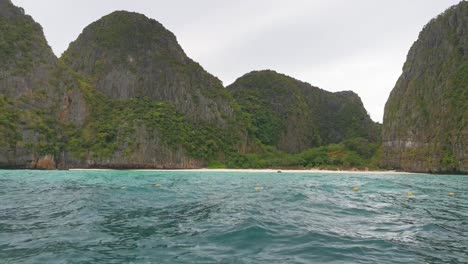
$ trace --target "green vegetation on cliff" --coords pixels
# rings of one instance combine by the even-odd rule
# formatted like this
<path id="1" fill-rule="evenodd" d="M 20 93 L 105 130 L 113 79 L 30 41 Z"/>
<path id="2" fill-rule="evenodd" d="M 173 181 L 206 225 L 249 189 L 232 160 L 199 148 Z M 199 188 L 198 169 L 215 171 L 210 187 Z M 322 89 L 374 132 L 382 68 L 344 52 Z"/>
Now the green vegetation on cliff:
<path id="1" fill-rule="evenodd" d="M 204 166 L 210 160 L 224 160 L 229 153 L 238 152 L 242 145 L 243 124 L 238 113 L 238 106 L 219 80 L 207 72 L 197 63 L 188 58 L 172 33 L 156 21 L 140 14 L 118 11 L 102 18 L 85 28 L 76 41 L 72 43 L 61 59 L 65 65 L 81 77 L 81 92 L 86 102 L 85 106 L 71 106 L 85 108 L 85 111 L 70 111 L 69 118 L 74 120 L 74 115 L 84 112 L 89 114 L 81 124 L 73 124 L 75 133 L 66 136 L 70 142 L 66 150 L 82 162 L 93 163 L 97 166 L 126 167 L 136 166 L 151 167 L 195 167 Z"/>
<path id="2" fill-rule="evenodd" d="M 365 110 L 359 97 L 351 92 L 330 93 L 294 79 L 288 76 L 271 71 L 261 71 L 247 74 L 228 87 L 236 100 L 239 104 L 246 121 L 249 125 L 247 130 L 251 142 L 255 142 L 247 154 L 237 154 L 227 161 L 226 166 L 237 168 L 325 168 L 329 169 L 346 168 L 378 168 L 380 125 L 372 121 Z"/>
<path id="3" fill-rule="evenodd" d="M 14 7 L 9 1 L 3 1 L 0 5 L 0 61 L 4 64 L 16 65 L 18 73 L 23 72 L 31 68 L 34 58 L 36 52 L 42 48 L 46 49 L 47 43 L 42 35 L 42 30 L 41 26 L 33 21 L 31 17 L 24 15 L 24 11 L 22 9 Z"/>
<path id="4" fill-rule="evenodd" d="M 221 81 L 207 72 L 197 63 L 188 58 L 173 34 L 156 21 L 139 14 L 122 11 L 115 12 L 89 25 L 59 60 L 54 56 L 43 35 L 41 27 L 8 0 L 0 0 L 0 57 L 4 62 L 0 69 L 0 121 L 0 166 L 19 168 L 68 168 L 81 167 L 128 168 L 197 168 L 205 166 L 239 168 L 305 168 L 318 167 L 331 169 L 342 168 L 376 168 L 379 152 L 379 125 L 371 121 L 359 97 L 351 92 L 331 93 L 272 71 L 254 72 L 241 77 L 226 90 Z M 446 162 L 452 162 L 448 156 Z"/>
<path id="5" fill-rule="evenodd" d="M 289 169 L 306 169 L 315 168 L 335 170 L 338 169 L 379 169 L 380 153 L 380 143 L 372 143 L 363 138 L 354 138 L 338 144 L 332 144 L 320 147 L 312 148 L 296 154 L 292 154 L 280 151 L 271 146 L 263 146 L 254 153 L 234 155 L 227 160 L 226 167 L 235 168 L 266 168 Z M 220 167 L 218 163 L 212 167 Z"/>
<path id="6" fill-rule="evenodd" d="M 468 172 L 467 142 L 468 128 L 466 121 L 468 114 L 468 63 L 466 26 L 468 22 L 468 2 L 463 1 L 449 9 L 425 26 L 421 32 L 418 39 L 411 48 L 401 75 L 386 104 L 383 128 L 383 166 L 410 171 L 425 172 Z"/>
<path id="7" fill-rule="evenodd" d="M 0 110 L 2 114 L 0 117 L 0 153 L 1 155 L 0 164 L 11 162 L 13 167 L 17 165 L 16 160 L 27 159 L 33 159 L 29 162 L 35 161 L 32 157 L 36 157 L 48 155 L 59 155 L 60 148 L 63 144 L 60 137 L 59 123 L 55 114 L 56 108 L 44 104 L 48 99 L 45 92 L 37 91 L 31 94 L 23 95 L 16 99 L 9 98 L 0 94 Z"/>
<path id="8" fill-rule="evenodd" d="M 21 135 L 17 132 L 17 124 L 18 114 L 14 107 L 13 103 L 8 98 L 3 95 L 0 95 L 0 113 L 2 113 L 0 116 L 0 145 L 9 148 L 14 148 L 17 141 L 21 139 Z"/>
<path id="9" fill-rule="evenodd" d="M 250 116 L 251 122 L 250 134 L 258 138 L 262 144 L 274 146 L 283 151 L 293 153 L 297 153 L 309 148 L 339 143 L 348 139 L 360 137 L 366 138 L 373 142 L 379 141 L 380 133 L 380 125 L 372 121 L 368 115 L 359 97 L 351 92 L 345 92 L 331 93 L 292 78 L 288 76 L 271 71 L 260 71 L 246 74 L 228 87 L 246 115 Z"/>
<path id="10" fill-rule="evenodd" d="M 124 11 L 118 11 L 110 14 L 89 25 L 69 47 L 61 59 L 73 70 L 87 78 L 96 89 L 108 98 L 125 100 L 133 98 L 141 98 L 145 97 L 157 101 L 162 101 L 172 104 L 178 112 L 182 113 L 190 120 L 208 121 L 222 126 L 229 122 L 233 115 L 234 102 L 232 98 L 222 85 L 221 81 L 204 70 L 199 64 L 188 58 L 174 35 L 158 22 L 143 15 Z"/>
<path id="11" fill-rule="evenodd" d="M 174 107 L 169 103 L 152 100 L 146 97 L 142 98 L 134 98 L 126 100 L 113 100 L 109 99 L 85 85 L 84 90 L 85 97 L 91 112 L 84 126 L 80 128 L 70 123 L 67 133 L 67 143 L 66 150 L 72 153 L 76 158 L 109 159 L 117 152 L 121 152 L 130 157 L 142 142 L 138 142 L 137 137 L 144 132 L 136 131 L 140 128 L 145 130 L 154 140 L 159 138 L 168 148 L 175 150 L 182 147 L 190 157 L 204 161 L 216 158 L 223 152 L 231 151 L 236 141 L 235 134 L 230 133 L 226 130 L 221 131 L 216 129 L 208 123 L 192 123 L 182 114 L 176 111 Z"/>
<path id="12" fill-rule="evenodd" d="M 47 77 L 54 66 L 55 58 L 43 35 L 41 26 L 35 22 L 31 17 L 24 14 L 24 10 L 15 6 L 8 0 L 1 0 L 0 5 L 0 81 L 5 85 L 0 85 L 0 93 L 12 97 L 17 97 L 26 92 L 30 92 L 39 87 L 43 88 L 47 87 Z"/>
<path id="13" fill-rule="evenodd" d="M 57 149 L 58 135 L 56 131 L 57 117 L 56 119 L 57 105 L 60 100 L 58 94 L 59 86 L 53 86 L 49 83 L 54 79 L 53 73 L 55 69 L 57 60 L 48 45 L 41 28 L 31 17 L 24 14 L 24 10 L 15 6 L 8 0 L 0 0 L 0 7 L 0 136 L 0 166 L 15 167 L 35 166 L 37 156 L 46 153 L 53 154 Z"/>

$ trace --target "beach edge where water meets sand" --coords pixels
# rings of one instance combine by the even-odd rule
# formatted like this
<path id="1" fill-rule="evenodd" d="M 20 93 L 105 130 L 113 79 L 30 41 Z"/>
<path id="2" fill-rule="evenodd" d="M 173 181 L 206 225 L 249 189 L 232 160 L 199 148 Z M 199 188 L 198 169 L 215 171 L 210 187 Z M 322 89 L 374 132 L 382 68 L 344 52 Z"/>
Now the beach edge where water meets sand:
<path id="1" fill-rule="evenodd" d="M 419 174 L 417 173 L 406 172 L 390 170 L 378 171 L 365 171 L 343 170 L 336 170 L 338 171 L 330 170 L 321 170 L 317 169 L 303 170 L 265 169 L 211 169 L 203 168 L 201 169 L 138 169 L 124 170 L 122 171 L 137 172 L 222 172 L 232 172 L 255 173 L 279 173 L 277 172 L 286 173 L 305 173 L 316 174 L 320 173 L 335 174 Z M 115 171 L 112 169 L 68 169 L 71 171 Z M 114 170 L 119 171 L 121 170 Z"/>

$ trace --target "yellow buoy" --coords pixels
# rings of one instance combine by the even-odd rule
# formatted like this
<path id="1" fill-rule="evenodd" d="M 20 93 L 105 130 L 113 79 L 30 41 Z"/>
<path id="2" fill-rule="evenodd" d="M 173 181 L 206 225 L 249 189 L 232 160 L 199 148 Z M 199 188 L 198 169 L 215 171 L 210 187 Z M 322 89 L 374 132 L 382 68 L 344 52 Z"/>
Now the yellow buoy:
<path id="1" fill-rule="evenodd" d="M 161 187 L 161 184 L 154 184 L 154 187 Z"/>
<path id="2" fill-rule="evenodd" d="M 264 189 L 263 187 L 255 187 L 256 192 L 257 191 L 260 191 Z"/>
<path id="3" fill-rule="evenodd" d="M 449 196 L 454 197 L 455 195 L 455 193 L 454 192 L 451 192 L 450 191 Z"/>
<path id="4" fill-rule="evenodd" d="M 407 192 L 407 195 L 410 196 L 414 196 L 414 193 L 410 191 L 411 192 Z"/>
<path id="5" fill-rule="evenodd" d="M 353 189 L 356 193 L 357 192 L 360 190 L 358 187 L 354 187 Z"/>

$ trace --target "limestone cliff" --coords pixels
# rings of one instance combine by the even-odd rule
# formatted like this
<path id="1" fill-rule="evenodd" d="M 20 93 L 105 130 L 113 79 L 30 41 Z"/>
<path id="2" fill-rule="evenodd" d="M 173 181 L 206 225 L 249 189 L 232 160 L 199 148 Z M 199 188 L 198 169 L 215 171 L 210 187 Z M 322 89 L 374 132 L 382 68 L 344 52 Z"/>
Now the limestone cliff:
<path id="1" fill-rule="evenodd" d="M 166 29 L 159 23 L 140 14 L 120 11 L 104 17 L 85 28 L 77 40 L 72 43 L 61 59 L 65 65 L 81 76 L 80 87 L 70 98 L 76 97 L 85 104 L 68 108 L 64 114 L 66 121 L 72 121 L 70 133 L 65 136 L 65 147 L 58 165 L 62 167 L 155 168 L 195 168 L 206 166 L 210 159 L 223 159 L 226 152 L 238 150 L 242 145 L 242 129 L 235 117 L 235 102 L 218 79 L 205 71 L 200 65 L 188 58 L 172 33 Z M 84 114 L 89 114 L 81 123 L 72 122 Z"/>
<path id="2" fill-rule="evenodd" d="M 8 0 L 0 0 L 0 94 L 11 97 L 17 98 L 22 95 L 31 93 L 40 89 L 46 90 L 49 86 L 49 78 L 56 65 L 56 59 L 43 34 L 42 28 L 39 24 L 35 23 L 31 17 L 25 14 L 23 9 L 16 7 Z"/>
<path id="3" fill-rule="evenodd" d="M 192 120 L 212 121 L 220 125 L 226 124 L 227 119 L 233 115 L 233 111 L 229 96 L 225 90 L 220 80 L 205 71 L 199 64 L 188 58 L 172 33 L 166 29 L 158 22 L 143 15 L 124 11 L 117 11 L 96 21 L 84 29 L 81 35 L 70 46 L 63 56 L 63 61 L 74 70 L 92 81 L 96 89 L 110 99 L 124 99 L 147 97 L 153 100 L 168 102 L 174 105 L 178 111 L 182 113 Z"/>
<path id="4" fill-rule="evenodd" d="M 410 49 L 402 73 L 386 104 L 383 128 L 383 166 L 407 171 L 422 172 L 468 172 L 468 127 L 466 121 L 468 114 L 468 2 L 463 1 L 449 9 L 425 26 L 421 32 L 418 39 Z"/>
<path id="5" fill-rule="evenodd" d="M 118 11 L 102 18 L 85 28 L 60 59 L 56 58 L 47 43 L 40 26 L 20 8 L 16 7 L 8 0 L 0 0 L 0 167 L 21 168 L 196 168 L 204 166 L 213 161 L 217 164 L 228 164 L 229 159 L 235 160 L 232 164 L 242 165 L 242 152 L 256 152 L 258 142 L 294 153 L 316 146 L 340 142 L 349 138 L 362 137 L 376 141 L 379 128 L 368 116 L 359 97 L 352 92 L 330 93 L 280 74 L 272 72 L 254 72 L 241 78 L 229 87 L 232 92 L 224 88 L 221 82 L 188 57 L 178 43 L 174 35 L 159 23 L 140 14 Z"/>
<path id="6" fill-rule="evenodd" d="M 227 154 L 241 150 L 245 144 L 243 138 L 242 125 L 235 115 L 236 104 L 218 79 L 203 70 L 201 66 L 187 57 L 173 35 L 159 23 L 142 15 L 128 12 L 115 12 L 90 25 L 70 47 L 60 60 L 55 57 L 43 35 L 41 27 L 8 0 L 0 0 L 0 55 L 2 59 L 0 72 L 0 167 L 21 168 L 119 168 L 198 168 L 204 166 L 212 159 L 223 160 Z"/>
<path id="7" fill-rule="evenodd" d="M 338 143 L 350 138 L 363 137 L 373 141 L 379 140 L 380 126 L 371 120 L 358 95 L 350 91 L 332 93 L 310 85 L 288 76 L 271 71 L 257 71 L 244 75 L 228 87 L 244 112 L 250 116 L 253 126 L 250 132 L 264 144 L 275 146 L 281 150 L 292 153 L 297 153 L 309 148 L 334 143 Z"/>
<path id="8" fill-rule="evenodd" d="M 54 145 L 49 143 L 57 137 L 55 128 L 57 111 L 60 103 L 61 86 L 57 85 L 57 72 L 58 64 L 57 59 L 48 45 L 40 25 L 34 22 L 32 18 L 24 13 L 22 9 L 14 6 L 9 0 L 0 0 L 0 119 L 0 167 L 17 167 L 40 168 L 47 162 L 39 162 L 50 153 Z"/>

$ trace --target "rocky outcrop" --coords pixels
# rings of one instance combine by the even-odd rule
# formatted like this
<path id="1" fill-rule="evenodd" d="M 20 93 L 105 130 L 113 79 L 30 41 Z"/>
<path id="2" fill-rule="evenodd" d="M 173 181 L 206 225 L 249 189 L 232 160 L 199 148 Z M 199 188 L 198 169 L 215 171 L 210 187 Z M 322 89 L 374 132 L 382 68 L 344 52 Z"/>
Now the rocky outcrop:
<path id="1" fill-rule="evenodd" d="M 118 11 L 102 18 L 85 28 L 60 59 L 56 58 L 47 43 L 40 26 L 20 8 L 16 7 L 8 0 L 0 0 L 0 110 L 0 167 L 45 169 L 62 168 L 199 168 L 214 160 L 216 164 L 224 163 L 228 159 L 241 160 L 240 153 L 255 151 L 259 142 L 295 153 L 310 147 L 339 142 L 352 137 L 365 137 L 375 141 L 378 126 L 370 120 L 358 96 L 351 92 L 331 93 L 274 72 L 249 73 L 225 90 L 221 82 L 188 57 L 178 43 L 174 35 L 156 21 L 140 14 Z M 229 90 L 238 100 L 242 107 L 237 104 Z"/>
<path id="2" fill-rule="evenodd" d="M 264 144 L 275 146 L 281 150 L 292 153 L 297 153 L 309 148 L 341 142 L 349 138 L 363 137 L 375 142 L 379 140 L 379 125 L 371 120 L 358 95 L 350 91 L 332 93 L 310 85 L 288 76 L 268 70 L 249 73 L 238 79 L 231 85 L 227 87 L 231 92 L 243 111 L 248 115 L 252 123 L 250 132 Z"/>
<path id="3" fill-rule="evenodd" d="M 90 79 L 95 86 L 96 90 L 104 94 L 107 98 L 124 100 L 132 98 L 147 97 L 154 100 L 168 102 L 174 105 L 177 110 L 192 120 L 210 121 L 220 125 L 226 124 L 226 118 L 232 117 L 233 113 L 231 101 L 220 80 L 205 71 L 199 64 L 188 58 L 173 34 L 156 21 L 140 14 L 123 11 L 118 11 L 104 17 L 85 28 L 77 40 L 70 44 L 69 48 L 64 54 L 63 61 L 75 71 Z"/>
<path id="4" fill-rule="evenodd" d="M 418 39 L 410 49 L 401 75 L 386 104 L 383 128 L 383 165 L 390 168 L 416 172 L 468 172 L 468 127 L 466 121 L 468 113 L 468 4 L 465 0 L 449 9 L 425 26 L 421 32 Z"/>
<path id="5" fill-rule="evenodd" d="M 56 169 L 56 166 L 54 157 L 50 155 L 46 155 L 46 156 L 38 158 L 37 161 L 32 164 L 31 165 L 32 168 L 36 169 L 51 170 Z"/>
<path id="6" fill-rule="evenodd" d="M 60 60 L 54 56 L 43 35 L 41 27 L 9 1 L 0 0 L 0 54 L 3 60 L 0 66 L 0 109 L 3 114 L 0 118 L 0 167 L 49 169 L 54 168 L 197 168 L 205 166 L 210 159 L 222 159 L 229 152 L 234 152 L 242 148 L 242 126 L 236 118 L 234 101 L 218 79 L 206 72 L 196 63 L 186 56 L 173 35 L 157 22 L 139 14 L 124 12 L 115 12 L 90 25 L 70 47 Z"/>
<path id="7" fill-rule="evenodd" d="M 55 119 L 61 87 L 53 85 L 56 78 L 58 63 L 57 59 L 48 45 L 40 25 L 34 22 L 32 18 L 24 13 L 22 9 L 14 6 L 9 0 L 0 0 L 0 117 L 0 167 L 35 167 L 38 159 L 42 156 L 52 154 L 47 150 L 50 146 L 49 141 L 55 140 L 46 136 L 47 132 L 56 130 L 55 123 L 50 121 Z"/>
<path id="8" fill-rule="evenodd" d="M 89 25 L 64 54 L 60 61 L 80 76 L 77 89 L 68 92 L 63 99 L 63 108 L 60 114 L 60 120 L 74 124 L 73 132 L 65 136 L 65 145 L 58 162 L 60 167 L 150 168 L 198 168 L 206 165 L 210 159 L 217 159 L 224 154 L 226 148 L 237 148 L 243 145 L 239 141 L 243 128 L 237 125 L 234 110 L 234 101 L 218 79 L 205 71 L 200 65 L 188 58 L 178 43 L 174 35 L 156 21 L 139 14 L 122 11 L 117 11 Z"/>
<path id="9" fill-rule="evenodd" d="M 180 146 L 174 148 L 167 145 L 158 133 L 157 129 L 152 130 L 142 126 L 137 128 L 135 132 L 135 148 L 130 151 L 120 146 L 114 150 L 112 154 L 107 157 L 102 157 L 93 155 L 92 150 L 87 149 L 85 157 L 79 158 L 73 154 L 73 151 L 65 152 L 61 158 L 62 163 L 58 164 L 58 168 L 100 168 L 123 169 L 191 169 L 200 168 L 206 166 L 206 162 L 202 159 L 191 158 L 185 149 Z"/>
<path id="10" fill-rule="evenodd" d="M 24 14 L 24 10 L 13 5 L 10 0 L 0 0 L 0 94 L 11 97 L 17 98 L 23 95 L 32 93 L 39 90 L 47 91 L 50 86 L 49 83 L 50 77 L 56 66 L 56 58 L 43 35 L 42 28 L 39 24 L 35 23 L 31 17 Z"/>

